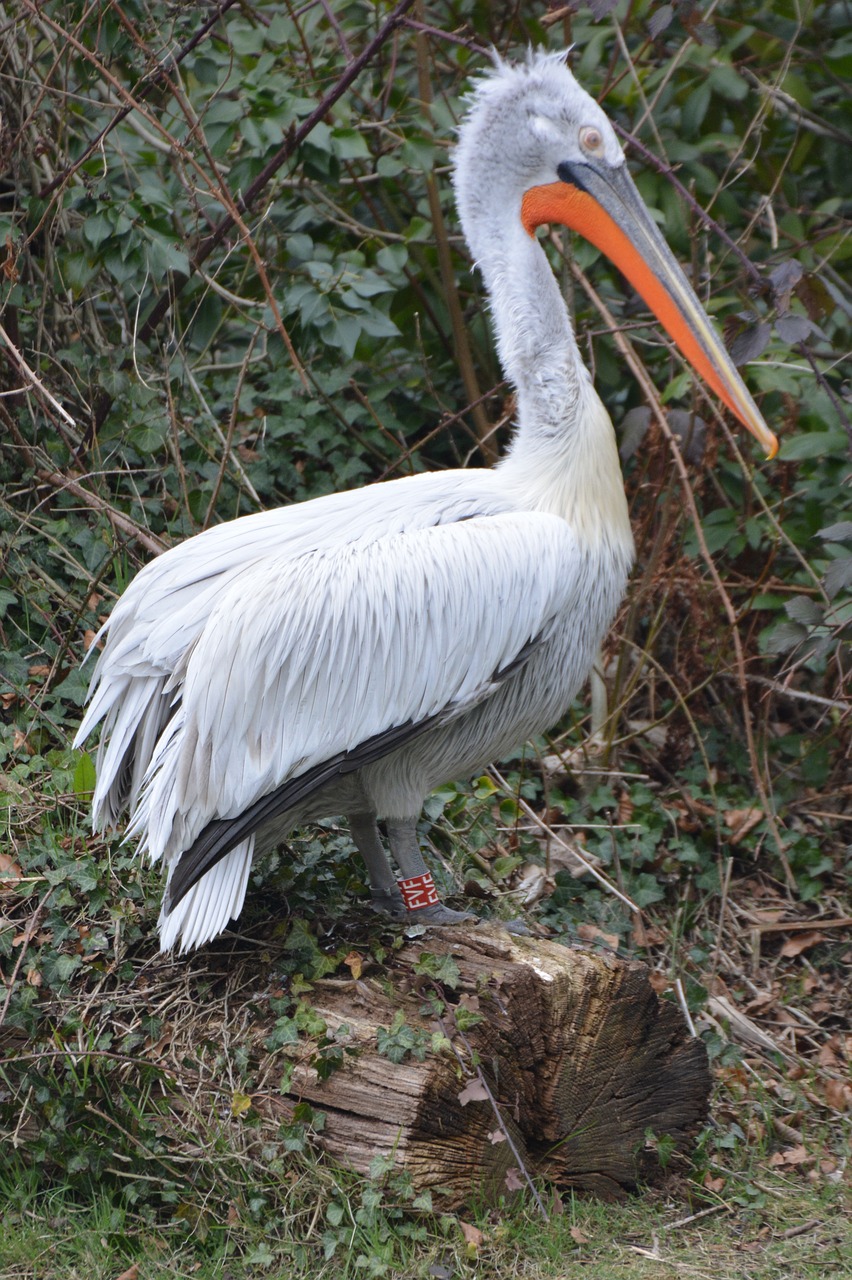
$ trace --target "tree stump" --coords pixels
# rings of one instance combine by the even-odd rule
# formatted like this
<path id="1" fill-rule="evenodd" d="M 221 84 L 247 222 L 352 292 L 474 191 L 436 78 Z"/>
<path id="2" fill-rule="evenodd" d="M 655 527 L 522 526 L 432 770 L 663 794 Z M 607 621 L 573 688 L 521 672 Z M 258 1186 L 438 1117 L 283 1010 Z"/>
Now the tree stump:
<path id="1" fill-rule="evenodd" d="M 355 971 L 352 980 L 326 979 L 314 983 L 309 1002 L 339 1043 L 355 1051 L 324 1081 L 308 1061 L 297 1062 L 289 1099 L 307 1101 L 326 1116 L 318 1141 L 338 1162 L 365 1172 L 376 1156 L 389 1156 L 409 1173 L 417 1190 L 432 1189 L 449 1208 L 478 1196 L 490 1199 L 519 1187 L 524 1171 L 563 1188 L 577 1188 L 613 1199 L 654 1175 L 662 1154 L 687 1149 L 708 1108 L 710 1078 L 704 1045 L 690 1036 L 680 1009 L 656 995 L 643 964 L 508 933 L 489 924 L 472 927 L 432 929 L 402 947 L 381 973 Z M 415 1041 L 428 1046 L 421 1061 L 410 1053 L 397 1063 L 378 1051 L 377 1031 L 391 1026 L 399 1009 Z M 460 975 L 450 988 L 422 975 L 437 965 L 427 957 L 452 956 Z M 453 1012 L 465 1007 L 466 1019 Z"/>

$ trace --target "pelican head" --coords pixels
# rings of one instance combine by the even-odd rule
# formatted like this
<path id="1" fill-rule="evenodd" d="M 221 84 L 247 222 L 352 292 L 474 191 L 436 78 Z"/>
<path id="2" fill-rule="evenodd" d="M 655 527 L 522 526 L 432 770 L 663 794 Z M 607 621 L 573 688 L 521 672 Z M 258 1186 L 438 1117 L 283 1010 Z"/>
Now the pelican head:
<path id="1" fill-rule="evenodd" d="M 496 253 L 509 252 L 506 216 L 531 237 L 544 223 L 558 223 L 577 232 L 603 252 L 625 275 L 694 368 L 772 457 L 778 446 L 704 310 L 644 204 L 629 173 L 618 139 L 603 110 L 579 85 L 560 54 L 531 52 L 522 64 L 497 63 L 494 69 L 479 80 L 470 96 L 455 155 L 455 189 L 460 218 L 475 258 L 483 265 Z"/>

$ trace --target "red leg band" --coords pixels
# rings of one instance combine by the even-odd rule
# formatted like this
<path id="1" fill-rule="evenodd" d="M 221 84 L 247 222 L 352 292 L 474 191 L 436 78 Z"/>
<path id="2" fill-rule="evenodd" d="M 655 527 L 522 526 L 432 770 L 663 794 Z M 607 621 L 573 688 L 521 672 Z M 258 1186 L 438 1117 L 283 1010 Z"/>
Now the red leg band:
<path id="1" fill-rule="evenodd" d="M 440 902 L 439 896 L 435 888 L 431 873 L 427 872 L 419 876 L 399 881 L 399 886 L 406 908 L 411 911 L 421 909 Z"/>

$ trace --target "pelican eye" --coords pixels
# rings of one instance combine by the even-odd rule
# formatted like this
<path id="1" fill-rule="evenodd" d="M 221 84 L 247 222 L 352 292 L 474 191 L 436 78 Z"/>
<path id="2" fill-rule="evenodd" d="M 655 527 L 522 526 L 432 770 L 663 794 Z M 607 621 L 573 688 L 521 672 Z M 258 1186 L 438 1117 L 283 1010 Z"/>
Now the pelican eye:
<path id="1" fill-rule="evenodd" d="M 604 143 L 603 137 L 599 129 L 593 126 L 585 126 L 579 130 L 579 142 L 584 151 L 596 155 L 603 155 Z"/>

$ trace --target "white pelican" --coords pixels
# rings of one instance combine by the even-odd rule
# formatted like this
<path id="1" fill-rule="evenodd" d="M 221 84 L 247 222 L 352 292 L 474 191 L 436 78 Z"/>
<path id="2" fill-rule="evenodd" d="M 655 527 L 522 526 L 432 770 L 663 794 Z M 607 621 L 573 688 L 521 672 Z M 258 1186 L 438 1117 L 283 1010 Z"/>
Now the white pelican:
<path id="1" fill-rule="evenodd" d="M 396 917 L 445 922 L 465 918 L 441 905 L 418 843 L 416 824 L 425 796 L 437 785 L 472 773 L 559 721 L 584 681 L 625 590 L 634 550 L 613 428 L 579 354 L 565 302 L 534 231 L 543 223 L 560 223 L 579 232 L 615 261 L 704 380 L 772 455 L 776 442 L 642 202 L 608 118 L 557 56 L 535 52 L 520 66 L 501 62 L 474 85 L 456 149 L 454 183 L 461 226 L 487 288 L 503 370 L 517 391 L 517 426 L 509 451 L 495 469 L 450 470 L 390 481 L 223 523 L 180 544 L 146 566 L 125 591 L 99 635 L 105 636 L 77 746 L 103 721 L 92 819 L 102 829 L 131 809 L 129 832 L 169 873 L 159 924 L 162 947 L 188 949 L 214 937 L 242 907 L 255 849 L 269 847 L 305 820 L 344 814 L 367 867 L 374 903 Z M 382 846 L 376 819 L 384 819 L 399 881 Z"/>

